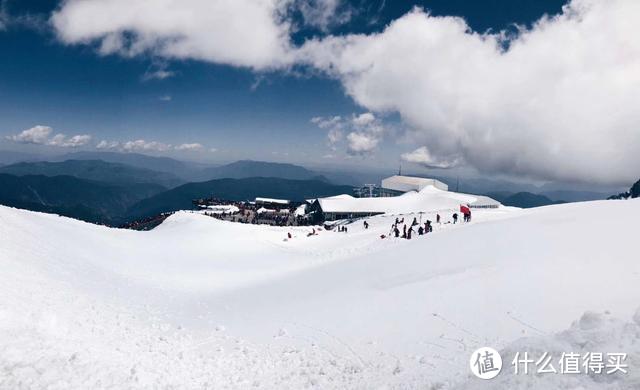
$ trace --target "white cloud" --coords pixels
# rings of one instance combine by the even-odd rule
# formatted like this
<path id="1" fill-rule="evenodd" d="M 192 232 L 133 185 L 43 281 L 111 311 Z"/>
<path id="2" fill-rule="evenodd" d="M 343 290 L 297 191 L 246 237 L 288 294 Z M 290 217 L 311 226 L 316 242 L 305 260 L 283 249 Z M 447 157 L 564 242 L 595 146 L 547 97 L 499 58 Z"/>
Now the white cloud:
<path id="1" fill-rule="evenodd" d="M 315 27 L 323 31 L 328 31 L 330 27 L 343 24 L 349 21 L 352 16 L 352 9 L 345 4 L 340 0 L 297 0 L 297 6 L 303 17 L 305 24 Z"/>
<path id="2" fill-rule="evenodd" d="M 327 131 L 328 146 L 335 151 L 339 143 L 346 139 L 347 143 L 347 153 L 351 155 L 366 155 L 372 153 L 376 148 L 382 139 L 385 129 L 380 120 L 371 112 L 368 112 L 345 118 L 340 116 L 326 117 L 315 117 L 311 119 L 311 122 L 320 128 Z"/>
<path id="3" fill-rule="evenodd" d="M 6 30 L 9 23 L 9 16 L 7 10 L 6 2 L 4 0 L 0 0 L 0 31 Z"/>
<path id="4" fill-rule="evenodd" d="M 326 118 L 322 117 L 315 117 L 311 119 L 311 122 L 317 125 L 319 128 L 324 129 L 328 129 L 333 128 L 337 126 L 340 126 L 342 122 L 342 118 L 339 116 L 335 116 Z"/>
<path id="5" fill-rule="evenodd" d="M 164 69 L 157 69 L 159 70 L 150 71 L 146 72 L 143 76 L 143 81 L 156 80 L 162 80 L 175 76 L 175 72 Z"/>
<path id="6" fill-rule="evenodd" d="M 360 127 L 367 126 L 374 122 L 375 121 L 375 117 L 372 113 L 368 112 L 359 115 L 353 118 L 353 124 Z"/>
<path id="7" fill-rule="evenodd" d="M 51 127 L 47 126 L 38 125 L 23 131 L 16 135 L 8 136 L 7 139 L 16 142 L 20 143 L 39 144 L 44 144 L 48 142 L 49 137 L 53 130 Z"/>
<path id="8" fill-rule="evenodd" d="M 135 0 L 66 0 L 50 19 L 60 40 L 68 44 L 97 43 L 102 54 L 118 53 L 127 56 L 149 53 L 163 58 L 194 59 L 257 69 L 264 69 L 282 66 L 290 61 L 290 24 L 283 18 L 293 0 Z"/>
<path id="9" fill-rule="evenodd" d="M 183 151 L 200 151 L 204 149 L 203 145 L 199 143 L 185 143 L 175 147 L 176 150 Z"/>
<path id="10" fill-rule="evenodd" d="M 379 142 L 379 138 L 378 138 L 373 135 L 365 133 L 356 132 L 352 132 L 347 135 L 348 145 L 348 153 L 352 155 L 364 155 L 369 154 L 374 151 L 377 146 Z"/>
<path id="11" fill-rule="evenodd" d="M 96 145 L 96 149 L 108 149 L 106 150 L 112 149 L 116 149 L 120 148 L 120 143 L 116 141 L 112 141 L 102 140 Z"/>
<path id="12" fill-rule="evenodd" d="M 172 96 L 170 95 L 163 95 L 159 97 L 159 100 L 164 102 L 168 102 L 172 101 Z"/>
<path id="13" fill-rule="evenodd" d="M 333 128 L 328 131 L 327 136 L 328 141 L 331 147 L 332 146 L 333 146 L 340 142 L 343 139 L 344 135 L 342 130 L 338 128 Z"/>
<path id="14" fill-rule="evenodd" d="M 73 148 L 86 145 L 91 141 L 92 137 L 89 135 L 76 135 L 68 138 L 63 134 L 57 134 L 49 140 L 48 139 L 47 145 L 53 146 L 64 147 L 71 147 Z"/>
<path id="15" fill-rule="evenodd" d="M 319 127 L 320 129 L 327 130 L 327 137 L 328 145 L 332 150 L 336 150 L 337 146 L 344 137 L 344 132 L 345 122 L 341 116 L 334 116 L 332 117 L 315 117 L 311 119 L 311 123 L 312 123 Z"/>
<path id="16" fill-rule="evenodd" d="M 152 63 L 142 76 L 142 81 L 163 80 L 176 76 L 176 72 L 169 70 L 169 65 L 166 61 L 156 60 L 152 62 Z"/>
<path id="17" fill-rule="evenodd" d="M 452 168 L 460 164 L 460 158 L 455 158 L 447 160 L 442 160 L 435 157 L 431 154 L 427 147 L 423 146 L 413 151 L 408 153 L 402 154 L 401 158 L 405 161 L 415 163 L 423 166 L 429 168 L 438 168 L 445 169 Z"/>
<path id="18" fill-rule="evenodd" d="M 524 30 L 506 43 L 504 34 L 474 34 L 461 18 L 435 17 L 417 9 L 397 20 L 380 34 L 332 37 L 308 42 L 300 51 L 299 58 L 341 80 L 347 92 L 359 104 L 375 112 L 398 112 L 405 123 L 415 130 L 415 141 L 429 145 L 430 157 L 436 161 L 449 161 L 459 157 L 482 171 L 525 175 L 545 179 L 597 181 L 623 183 L 637 179 L 640 162 L 640 113 L 636 105 L 640 98 L 640 54 L 640 2 L 633 0 L 573 0 L 558 17 L 543 18 L 530 30 Z"/>
<path id="19" fill-rule="evenodd" d="M 197 152 L 205 150 L 205 146 L 199 143 L 185 143 L 175 146 L 170 144 L 157 141 L 147 141 L 143 139 L 122 142 L 102 140 L 96 145 L 96 149 L 109 150 L 115 150 L 123 152 L 159 152 L 178 151 Z M 211 148 L 210 151 L 215 152 L 216 148 Z"/>
<path id="20" fill-rule="evenodd" d="M 164 152 L 169 150 L 173 147 L 169 144 L 166 144 L 161 142 L 153 141 L 146 141 L 142 139 L 138 140 L 123 142 L 120 146 L 123 151 L 132 152 L 143 151 L 160 152 Z"/>
<path id="21" fill-rule="evenodd" d="M 77 147 L 87 145 L 91 140 L 91 135 L 76 135 L 68 138 L 63 134 L 57 134 L 51 138 L 50 136 L 54 130 L 51 127 L 47 126 L 38 125 L 23 131 L 16 135 L 5 137 L 8 139 L 15 142 L 20 143 L 46 145 L 60 147 Z"/>

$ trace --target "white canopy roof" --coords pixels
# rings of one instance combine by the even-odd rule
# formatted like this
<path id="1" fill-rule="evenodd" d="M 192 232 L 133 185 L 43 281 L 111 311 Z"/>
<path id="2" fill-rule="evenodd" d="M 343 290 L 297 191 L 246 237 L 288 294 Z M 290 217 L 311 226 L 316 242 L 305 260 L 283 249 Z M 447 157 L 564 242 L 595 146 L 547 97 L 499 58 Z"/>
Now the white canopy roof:
<path id="1" fill-rule="evenodd" d="M 447 191 L 448 187 L 446 184 L 436 179 L 409 176 L 395 175 L 390 177 L 383 179 L 381 184 L 383 188 L 385 188 L 400 191 L 419 191 L 428 186 L 433 186 L 441 190 Z"/>
<path id="2" fill-rule="evenodd" d="M 255 200 L 256 203 L 266 203 L 281 204 L 286 205 L 290 203 L 290 201 L 289 200 L 279 199 L 268 198 L 256 197 Z"/>

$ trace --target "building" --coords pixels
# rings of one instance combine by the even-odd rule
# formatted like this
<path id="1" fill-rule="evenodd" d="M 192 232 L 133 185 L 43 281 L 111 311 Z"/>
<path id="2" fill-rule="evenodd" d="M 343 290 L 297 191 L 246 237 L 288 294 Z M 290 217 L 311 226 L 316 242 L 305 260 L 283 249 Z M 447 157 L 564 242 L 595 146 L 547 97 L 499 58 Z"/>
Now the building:
<path id="1" fill-rule="evenodd" d="M 355 197 L 348 195 L 342 195 L 311 200 L 309 202 L 310 219 L 316 222 L 360 218 L 383 214 L 392 214 L 396 215 L 414 213 L 445 212 L 450 213 L 457 212 L 462 204 L 471 208 L 500 208 L 500 203 L 488 197 L 484 196 L 449 192 L 446 184 L 434 179 L 394 176 L 383 180 L 382 190 L 387 194 L 376 197 Z"/>
<path id="2" fill-rule="evenodd" d="M 429 185 L 443 191 L 448 191 L 448 185 L 436 179 L 407 176 L 395 175 L 390 177 L 383 179 L 381 185 L 381 196 L 396 196 L 411 191 L 420 191 Z"/>
<path id="3" fill-rule="evenodd" d="M 256 206 L 261 206 L 266 208 L 270 208 L 269 207 L 278 209 L 283 208 L 289 208 L 292 202 L 289 200 L 258 197 L 256 196 L 255 201 Z"/>
<path id="4" fill-rule="evenodd" d="M 487 196 L 479 195 L 473 195 L 477 199 L 473 202 L 468 202 L 467 206 L 472 209 L 490 209 L 499 208 L 501 205 L 501 203 Z"/>
<path id="5" fill-rule="evenodd" d="M 325 221 L 331 221 L 345 219 L 350 219 L 373 216 L 374 215 L 384 214 L 386 211 L 383 204 L 375 202 L 381 198 L 355 198 L 347 194 L 330 197 L 314 199 L 311 204 L 309 213 L 312 220 L 316 222 Z"/>

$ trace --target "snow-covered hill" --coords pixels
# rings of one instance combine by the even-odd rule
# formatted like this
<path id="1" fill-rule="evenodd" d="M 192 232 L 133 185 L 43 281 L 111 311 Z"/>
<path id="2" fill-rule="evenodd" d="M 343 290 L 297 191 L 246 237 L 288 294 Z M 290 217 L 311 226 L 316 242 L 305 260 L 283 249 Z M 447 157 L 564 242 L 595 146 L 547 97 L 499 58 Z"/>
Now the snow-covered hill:
<path id="1" fill-rule="evenodd" d="M 167 388 L 361 388 L 497 388 L 604 388 L 627 389 L 640 387 L 640 315 L 633 316 L 640 303 L 640 266 L 635 243 L 640 200 L 578 203 L 527 210 L 501 209 L 474 212 L 473 223 L 436 225 L 434 233 L 409 240 L 384 238 L 396 216 L 370 217 L 368 230 L 359 223 L 350 225 L 348 233 L 324 232 L 307 237 L 312 228 L 279 228 L 228 223 L 197 214 L 177 213 L 152 232 L 139 232 L 106 228 L 60 217 L 0 207 L 0 388 Z M 469 374 L 469 354 L 480 346 L 492 346 L 508 354 L 526 348 L 576 349 L 605 348 L 629 353 L 629 375 L 591 376 L 514 377 L 505 370 L 495 381 L 482 382 Z M 434 220 L 433 213 L 414 217 Z M 295 237 L 285 240 L 288 231 Z M 404 215 L 407 222 L 415 215 Z"/>

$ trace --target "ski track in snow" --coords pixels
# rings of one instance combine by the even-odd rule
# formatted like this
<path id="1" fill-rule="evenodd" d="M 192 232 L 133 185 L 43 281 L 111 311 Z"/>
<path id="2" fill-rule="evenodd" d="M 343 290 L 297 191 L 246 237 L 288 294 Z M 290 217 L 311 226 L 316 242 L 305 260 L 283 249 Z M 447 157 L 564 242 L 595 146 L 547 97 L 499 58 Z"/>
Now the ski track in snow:
<path id="1" fill-rule="evenodd" d="M 472 224 L 434 224 L 434 234 L 409 240 L 378 237 L 387 233 L 396 215 L 369 218 L 370 228 L 366 231 L 359 220 L 349 226 L 349 234 L 323 231 L 316 236 L 306 237 L 311 228 L 281 228 L 233 224 L 190 213 L 178 213 L 149 233 L 104 228 L 60 217 L 0 207 L 0 389 L 171 388 L 264 389 L 459 389 L 492 388 L 515 389 L 640 389 L 640 312 L 630 321 L 618 320 L 632 317 L 640 301 L 640 266 L 634 255 L 634 216 L 640 212 L 639 201 L 610 201 L 554 206 L 531 210 L 504 209 L 475 212 Z M 631 369 L 629 375 L 599 376 L 516 376 L 502 373 L 496 380 L 483 382 L 469 376 L 468 359 L 472 350 L 491 345 L 507 355 L 526 350 L 628 352 Z M 435 221 L 435 211 L 421 217 Z M 446 221 L 452 210 L 441 212 Z M 589 309 L 608 314 L 583 313 Z M 285 241 L 288 230 L 295 238 Z"/>

